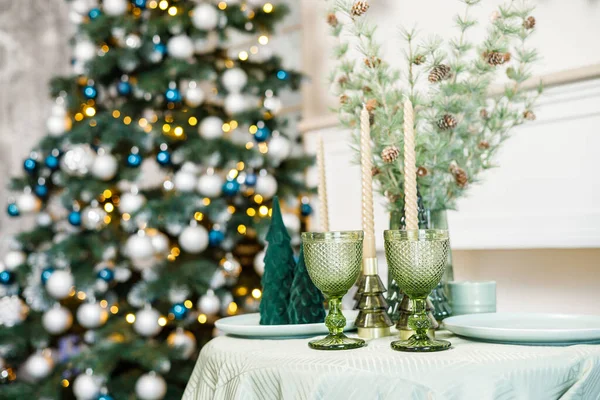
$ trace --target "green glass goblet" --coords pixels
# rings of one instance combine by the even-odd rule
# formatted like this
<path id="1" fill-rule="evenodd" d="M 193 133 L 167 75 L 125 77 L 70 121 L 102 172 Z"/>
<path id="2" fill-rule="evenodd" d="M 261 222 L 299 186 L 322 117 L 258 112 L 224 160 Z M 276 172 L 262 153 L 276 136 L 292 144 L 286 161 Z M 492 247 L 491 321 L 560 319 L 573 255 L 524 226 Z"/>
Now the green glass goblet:
<path id="1" fill-rule="evenodd" d="M 429 352 L 447 350 L 452 345 L 448 341 L 432 339 L 426 333 L 431 327 L 431 323 L 426 313 L 426 301 L 427 297 L 440 281 L 444 272 L 449 249 L 449 236 L 447 230 L 433 230 L 388 230 L 384 232 L 385 246 L 385 252 L 389 270 L 399 287 L 413 302 L 413 313 L 408 320 L 408 326 L 416 332 L 408 339 L 391 342 L 391 346 L 394 350 L 414 352 Z"/>
<path id="2" fill-rule="evenodd" d="M 325 323 L 330 333 L 324 338 L 309 342 L 309 347 L 320 350 L 342 350 L 359 348 L 365 346 L 365 340 L 350 338 L 343 334 L 343 330 L 346 324 L 346 319 L 341 312 L 341 300 L 344 295 L 355 283 L 361 270 L 363 251 L 363 231 L 345 231 L 343 232 L 310 232 L 302 233 L 302 240 L 306 265 L 309 276 L 317 288 L 322 291 L 329 304 L 329 313 L 325 319 Z"/>

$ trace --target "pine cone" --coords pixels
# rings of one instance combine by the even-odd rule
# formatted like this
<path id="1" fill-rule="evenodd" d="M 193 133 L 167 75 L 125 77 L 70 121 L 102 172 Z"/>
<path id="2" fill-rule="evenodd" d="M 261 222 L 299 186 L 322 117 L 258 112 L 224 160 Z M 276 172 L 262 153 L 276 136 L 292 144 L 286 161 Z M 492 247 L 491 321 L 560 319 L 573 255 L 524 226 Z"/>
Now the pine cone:
<path id="1" fill-rule="evenodd" d="M 341 104 L 346 104 L 348 102 L 349 98 L 346 94 L 342 94 L 341 96 L 340 94 L 339 100 Z"/>
<path id="2" fill-rule="evenodd" d="M 482 150 L 486 150 L 490 148 L 490 145 L 488 141 L 484 140 L 483 140 L 479 142 L 478 147 L 478 148 Z"/>
<path id="3" fill-rule="evenodd" d="M 371 173 L 373 177 L 380 174 L 381 172 L 379 168 L 377 167 L 372 167 Z"/>
<path id="4" fill-rule="evenodd" d="M 378 67 L 381 63 L 381 59 L 374 56 L 372 56 L 372 57 L 364 59 L 364 64 L 369 68 L 373 68 Z"/>
<path id="5" fill-rule="evenodd" d="M 426 57 L 423 55 L 416 55 L 413 60 L 413 64 L 417 65 L 421 65 L 422 64 L 426 61 Z"/>
<path id="6" fill-rule="evenodd" d="M 338 83 L 340 86 L 344 86 L 349 80 L 347 76 L 342 76 L 338 79 Z"/>
<path id="7" fill-rule="evenodd" d="M 510 61 L 512 57 L 511 53 L 509 52 L 507 52 L 503 54 L 504 59 L 504 63 L 506 63 L 510 62 Z"/>
<path id="8" fill-rule="evenodd" d="M 483 55 L 486 61 L 489 65 L 494 66 L 501 65 L 505 63 L 505 58 L 504 53 L 501 53 L 496 51 L 493 51 L 489 52 L 485 52 Z"/>
<path id="9" fill-rule="evenodd" d="M 468 182 L 468 177 L 465 171 L 461 168 L 457 166 L 454 166 L 451 171 L 454 177 L 457 184 L 460 188 L 463 188 L 467 186 Z"/>
<path id="10" fill-rule="evenodd" d="M 372 91 L 372 89 L 368 86 L 364 86 L 362 89 L 363 92 L 366 93 L 371 93 Z"/>
<path id="11" fill-rule="evenodd" d="M 487 120 L 489 118 L 489 114 L 487 110 L 485 109 L 481 109 L 480 111 L 480 115 L 482 119 Z"/>
<path id="12" fill-rule="evenodd" d="M 400 194 L 393 194 L 389 192 L 386 192 L 385 194 L 388 199 L 389 202 L 391 203 L 395 203 L 401 199 L 402 198 Z"/>
<path id="13" fill-rule="evenodd" d="M 327 16 L 327 22 L 330 26 L 335 27 L 337 27 L 338 23 L 338 20 L 335 14 L 333 13 L 329 13 Z"/>
<path id="14" fill-rule="evenodd" d="M 392 146 L 386 146 L 383 150 L 381 154 L 381 156 L 382 160 L 386 163 L 391 163 L 395 161 L 398 157 L 400 153 L 400 150 L 394 145 L 390 145 Z"/>
<path id="15" fill-rule="evenodd" d="M 529 16 L 523 23 L 523 27 L 526 29 L 532 29 L 534 28 L 536 23 L 536 19 L 532 16 Z"/>
<path id="16" fill-rule="evenodd" d="M 530 110 L 526 110 L 523 114 L 523 117 L 527 120 L 528 120 L 532 121 L 536 119 L 536 116 L 534 112 Z"/>
<path id="17" fill-rule="evenodd" d="M 366 101 L 365 106 L 367 110 L 367 111 L 371 112 L 375 110 L 377 108 L 378 104 L 377 100 L 375 99 L 370 99 Z"/>
<path id="18" fill-rule="evenodd" d="M 369 8 L 369 4 L 365 1 L 356 1 L 351 8 L 350 12 L 352 16 L 357 17 L 358 17 L 366 13 Z"/>
<path id="19" fill-rule="evenodd" d="M 445 114 L 437 123 L 438 127 L 442 130 L 449 130 L 453 129 L 457 126 L 458 122 L 455 117 L 449 114 Z"/>
<path id="20" fill-rule="evenodd" d="M 428 175 L 428 169 L 422 166 L 418 168 L 416 172 L 419 177 L 423 177 Z"/>
<path id="21" fill-rule="evenodd" d="M 436 65 L 438 66 L 433 67 L 429 75 L 428 79 L 430 83 L 436 83 L 443 80 L 448 79 L 451 75 L 451 69 L 448 65 L 442 64 Z"/>

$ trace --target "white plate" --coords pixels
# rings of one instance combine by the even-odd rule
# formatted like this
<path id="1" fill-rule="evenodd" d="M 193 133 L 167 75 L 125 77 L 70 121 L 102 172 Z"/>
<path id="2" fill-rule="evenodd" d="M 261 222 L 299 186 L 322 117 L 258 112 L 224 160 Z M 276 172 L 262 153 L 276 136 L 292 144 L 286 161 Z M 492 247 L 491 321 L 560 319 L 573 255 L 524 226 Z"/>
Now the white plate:
<path id="1" fill-rule="evenodd" d="M 486 341 L 535 344 L 574 344 L 584 342 L 591 342 L 600 340 L 600 316 L 584 315 L 574 315 L 527 313 L 485 313 L 456 316 L 445 319 L 444 324 L 448 330 L 458 335 Z"/>
<path id="2" fill-rule="evenodd" d="M 328 330 L 324 323 L 304 324 L 274 325 L 259 325 L 260 313 L 251 313 L 234 316 L 221 319 L 215 322 L 216 327 L 224 333 L 245 337 L 264 338 L 277 338 L 304 337 L 327 334 Z M 347 320 L 344 332 L 355 328 L 354 322 L 358 314 L 358 310 L 342 310 L 343 313 Z"/>

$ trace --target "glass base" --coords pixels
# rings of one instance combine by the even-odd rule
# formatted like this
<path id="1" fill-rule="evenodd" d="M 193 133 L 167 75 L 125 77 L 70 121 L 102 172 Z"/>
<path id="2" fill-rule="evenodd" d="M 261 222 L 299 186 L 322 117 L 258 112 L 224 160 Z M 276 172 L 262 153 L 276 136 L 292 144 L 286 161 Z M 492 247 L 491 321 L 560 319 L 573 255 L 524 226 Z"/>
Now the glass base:
<path id="1" fill-rule="evenodd" d="M 391 343 L 391 348 L 396 351 L 415 352 L 430 352 L 441 351 L 449 349 L 452 344 L 448 341 L 442 340 L 432 339 L 427 336 L 420 339 L 416 337 L 418 335 L 412 335 L 409 339 L 405 340 L 401 340 L 395 341 Z"/>
<path id="2" fill-rule="evenodd" d="M 315 340 L 308 343 L 309 347 L 313 349 L 320 350 L 341 350 L 354 349 L 362 347 L 366 345 L 365 341 L 361 339 L 350 338 L 345 335 L 341 333 L 342 334 L 329 335 L 322 339 Z"/>

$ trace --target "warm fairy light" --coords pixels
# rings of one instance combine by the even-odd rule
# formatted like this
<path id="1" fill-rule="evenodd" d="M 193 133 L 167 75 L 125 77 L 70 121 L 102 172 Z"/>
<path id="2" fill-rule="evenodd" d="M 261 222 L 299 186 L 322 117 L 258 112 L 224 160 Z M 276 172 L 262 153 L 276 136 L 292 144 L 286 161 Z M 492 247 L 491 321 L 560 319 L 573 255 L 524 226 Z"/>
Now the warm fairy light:
<path id="1" fill-rule="evenodd" d="M 75 288 L 71 288 L 70 293 L 69 291 L 69 296 L 73 297 L 76 293 L 76 292 Z"/>
<path id="2" fill-rule="evenodd" d="M 261 143 L 258 144 L 258 145 L 260 153 L 265 154 L 268 152 L 268 147 L 267 143 L 263 142 Z"/>
<path id="3" fill-rule="evenodd" d="M 273 6 L 271 3 L 265 3 L 263 6 L 263 11 L 266 13 L 270 13 L 272 12 L 274 7 Z"/>
<path id="4" fill-rule="evenodd" d="M 132 324 L 134 323 L 136 318 L 134 314 L 130 313 L 128 314 L 127 314 L 125 318 L 128 323 Z"/>
<path id="5" fill-rule="evenodd" d="M 251 134 L 255 134 L 257 132 L 258 128 L 256 125 L 251 125 L 248 130 L 249 130 L 250 135 Z"/>
<path id="6" fill-rule="evenodd" d="M 152 0 L 148 3 L 148 7 L 152 9 L 154 9 L 158 6 L 158 2 L 156 0 Z"/>
<path id="7" fill-rule="evenodd" d="M 230 204 L 227 208 L 228 213 L 231 214 L 235 213 L 236 209 L 235 206 L 231 205 Z"/>
<path id="8" fill-rule="evenodd" d="M 61 381 L 61 385 L 65 388 L 69 387 L 70 383 L 69 380 L 65 379 L 62 379 Z"/>
<path id="9" fill-rule="evenodd" d="M 104 206 L 105 211 L 108 212 L 112 212 L 114 209 L 114 205 L 111 203 L 105 203 Z"/>
<path id="10" fill-rule="evenodd" d="M 184 305 L 187 309 L 191 309 L 193 306 L 193 302 L 190 300 L 186 300 L 184 301 Z"/>
<path id="11" fill-rule="evenodd" d="M 248 216 L 253 217 L 256 215 L 256 210 L 253 208 L 248 208 L 246 212 Z"/>
<path id="12" fill-rule="evenodd" d="M 241 51 L 240 53 L 239 51 L 238 58 L 242 61 L 246 61 L 248 58 L 248 53 L 245 51 Z"/>
<path id="13" fill-rule="evenodd" d="M 204 206 L 206 206 L 210 205 L 211 201 L 210 198 L 205 197 L 202 201 Z"/>
<path id="14" fill-rule="evenodd" d="M 258 38 L 258 42 L 262 45 L 264 45 L 268 44 L 269 40 L 269 39 L 266 35 L 262 35 Z"/>
<path id="15" fill-rule="evenodd" d="M 176 126 L 178 127 L 175 127 L 173 132 L 175 136 L 179 137 L 183 135 L 184 131 L 182 127 L 180 126 Z"/>
<path id="16" fill-rule="evenodd" d="M 236 169 L 240 171 L 242 171 L 245 167 L 245 166 L 244 162 L 241 161 L 236 164 Z"/>
<path id="17" fill-rule="evenodd" d="M 153 114 L 151 118 L 151 122 L 154 123 L 156 123 L 158 120 L 158 116 L 157 114 Z"/>
<path id="18" fill-rule="evenodd" d="M 112 220 L 110 216 L 106 215 L 108 216 L 105 216 L 103 220 L 104 224 L 108 225 L 111 221 Z"/>
<path id="19" fill-rule="evenodd" d="M 163 10 L 166 10 L 168 8 L 169 4 L 167 0 L 161 0 L 159 3 L 159 8 Z"/>
<path id="20" fill-rule="evenodd" d="M 140 8 L 136 7 L 134 8 L 133 8 L 132 12 L 134 16 L 140 16 L 142 12 L 142 10 Z"/>
<path id="21" fill-rule="evenodd" d="M 267 215 L 269 210 L 267 206 L 263 205 L 259 207 L 259 213 L 261 216 L 265 216 Z"/>
<path id="22" fill-rule="evenodd" d="M 258 47 L 256 46 L 251 46 L 250 49 L 250 53 L 253 54 L 257 54 L 258 52 Z"/>
<path id="23" fill-rule="evenodd" d="M 100 305 L 102 308 L 106 308 L 108 306 L 108 302 L 106 300 L 102 300 L 100 301 Z"/>
<path id="24" fill-rule="evenodd" d="M 163 123 L 162 129 L 164 133 L 168 133 L 169 132 L 171 128 L 170 125 L 165 123 L 164 125 Z"/>
<path id="25" fill-rule="evenodd" d="M 159 326 L 163 327 L 167 324 L 167 320 L 166 318 L 161 316 L 158 320 L 158 322 Z"/>
<path id="26" fill-rule="evenodd" d="M 171 254 L 174 256 L 179 256 L 181 252 L 179 248 L 175 246 L 171 248 Z"/>
<path id="27" fill-rule="evenodd" d="M 125 212 L 122 216 L 122 219 L 125 221 L 129 221 L 131 217 L 130 214 L 126 213 Z"/>
<path id="28" fill-rule="evenodd" d="M 229 123 L 231 127 L 232 130 L 237 128 L 238 126 L 238 122 L 235 120 L 231 120 Z"/>
<path id="29" fill-rule="evenodd" d="M 269 208 L 268 215 L 271 216 L 272 216 L 272 208 Z"/>
<path id="30" fill-rule="evenodd" d="M 192 116 L 188 119 L 188 123 L 190 126 L 194 126 L 197 125 L 198 120 L 197 119 L 197 118 Z"/>
<path id="31" fill-rule="evenodd" d="M 112 113 L 112 116 L 115 118 L 119 118 L 120 116 L 120 111 L 116 110 L 115 109 Z"/>
<path id="32" fill-rule="evenodd" d="M 254 143 L 252 142 L 247 142 L 245 146 L 247 150 L 249 150 L 253 148 L 254 147 Z"/>
<path id="33" fill-rule="evenodd" d="M 235 314 L 237 312 L 238 308 L 237 304 L 234 302 L 230 302 L 232 303 L 229 303 L 227 312 L 231 315 Z"/>
<path id="34" fill-rule="evenodd" d="M 165 121 L 169 123 L 172 123 L 174 120 L 173 116 L 170 113 L 165 116 Z"/>
<path id="35" fill-rule="evenodd" d="M 119 310 L 118 306 L 114 305 L 110 307 L 110 312 L 113 314 L 117 314 Z"/>
<path id="36" fill-rule="evenodd" d="M 248 290 L 246 287 L 242 286 L 243 287 L 238 287 L 236 290 L 236 294 L 239 296 L 245 296 L 247 294 Z"/>
<path id="37" fill-rule="evenodd" d="M 206 315 L 201 313 L 202 314 L 199 314 L 197 319 L 200 324 L 203 324 L 207 322 L 207 317 Z"/>
<path id="38" fill-rule="evenodd" d="M 256 288 L 252 290 L 252 294 L 251 292 L 253 298 L 257 299 L 261 298 L 262 294 L 261 290 L 257 288 Z"/>
<path id="39" fill-rule="evenodd" d="M 85 115 L 89 117 L 93 117 L 96 113 L 96 111 L 94 107 L 89 107 L 89 106 L 85 108 Z"/>
<path id="40" fill-rule="evenodd" d="M 247 5 L 244 3 L 240 6 L 240 10 L 243 12 L 245 12 L 247 9 Z"/>
<path id="41" fill-rule="evenodd" d="M 123 120 L 123 122 L 125 125 L 129 125 L 132 121 L 131 117 L 127 116 L 125 116 Z"/>
<path id="42" fill-rule="evenodd" d="M 229 59 L 228 58 L 225 62 L 226 69 L 227 68 L 233 68 L 235 65 L 233 61 Z M 215 94 L 217 94 L 216 92 Z"/>
<path id="43" fill-rule="evenodd" d="M 89 124 L 91 127 L 95 127 L 97 124 L 96 120 L 95 119 L 91 119 L 89 122 Z"/>
<path id="44" fill-rule="evenodd" d="M 175 261 L 176 259 L 176 257 L 171 254 L 170 253 L 167 257 L 167 260 L 170 261 Z"/>
<path id="45" fill-rule="evenodd" d="M 177 7 L 173 6 L 171 6 L 170 8 L 169 6 L 168 13 L 169 15 L 173 16 L 177 15 L 178 9 L 177 11 Z"/>
<path id="46" fill-rule="evenodd" d="M 227 3 L 224 1 L 222 1 L 218 3 L 218 8 L 221 10 L 225 10 L 227 7 Z"/>
<path id="47" fill-rule="evenodd" d="M 237 178 L 239 171 L 236 169 L 231 169 L 228 173 L 228 178 L 231 180 L 235 180 L 233 179 Z"/>
<path id="48" fill-rule="evenodd" d="M 194 219 L 198 221 L 202 221 L 204 216 L 202 212 L 195 212 L 194 217 Z"/>
<path id="49" fill-rule="evenodd" d="M 259 204 L 263 202 L 263 198 L 260 194 L 256 194 L 254 197 L 254 203 L 255 201 L 258 205 Z"/>
<path id="50" fill-rule="evenodd" d="M 84 300 L 86 299 L 86 295 L 85 292 L 81 291 L 80 291 L 78 292 L 77 293 L 77 298 L 80 300 Z"/>
<path id="51" fill-rule="evenodd" d="M 255 16 L 255 12 L 253 10 L 249 10 L 247 14 L 248 19 L 253 19 Z"/>
<path id="52" fill-rule="evenodd" d="M 88 99 L 86 103 L 89 106 L 93 106 L 95 105 L 95 101 L 92 99 Z"/>
<path id="53" fill-rule="evenodd" d="M 230 132 L 231 128 L 230 124 L 228 123 L 224 123 L 222 126 L 222 128 L 223 132 L 227 133 Z"/>
<path id="54" fill-rule="evenodd" d="M 144 126 L 144 130 L 146 133 L 150 133 L 152 130 L 152 125 L 148 124 L 145 128 Z"/>
<path id="55" fill-rule="evenodd" d="M 78 113 L 75 114 L 74 118 L 76 121 L 80 121 L 83 120 L 84 117 L 83 114 L 78 112 Z"/>
<path id="56" fill-rule="evenodd" d="M 103 194 L 104 198 L 108 199 L 108 198 L 112 197 L 112 191 L 108 189 L 107 189 L 103 191 Z"/>
<path id="57" fill-rule="evenodd" d="M 242 224 L 238 225 L 237 229 L 238 233 L 242 234 L 243 235 L 247 234 L 246 233 L 246 229 L 247 230 L 246 226 Z"/>
<path id="58" fill-rule="evenodd" d="M 140 118 L 138 122 L 139 126 L 143 128 L 147 126 L 148 125 L 148 121 L 144 118 Z"/>

